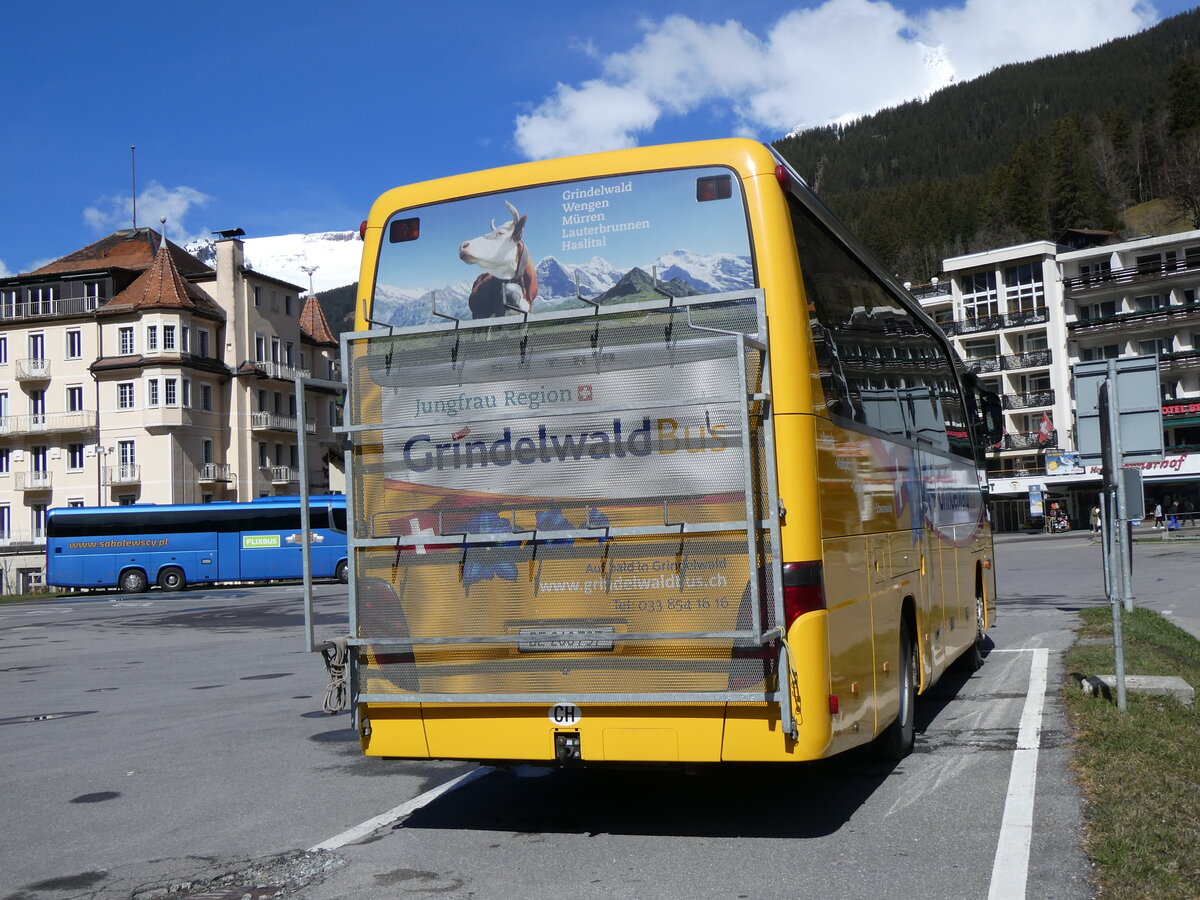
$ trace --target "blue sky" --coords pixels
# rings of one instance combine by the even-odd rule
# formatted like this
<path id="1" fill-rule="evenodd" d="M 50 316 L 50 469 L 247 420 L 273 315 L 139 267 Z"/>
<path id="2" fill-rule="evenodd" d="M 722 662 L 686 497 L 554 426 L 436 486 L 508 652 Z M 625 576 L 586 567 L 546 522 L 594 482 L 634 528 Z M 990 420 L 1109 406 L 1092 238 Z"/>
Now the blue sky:
<path id="1" fill-rule="evenodd" d="M 156 226 L 165 214 L 170 239 L 182 242 L 217 229 L 243 227 L 249 236 L 355 229 L 378 194 L 399 184 L 545 156 L 739 134 L 770 141 L 794 128 L 853 118 L 975 76 L 1002 64 L 1090 46 L 1138 31 L 1197 4 L 1179 0 L 934 0 L 828 0 L 798 3 L 727 0 L 496 3 L 464 0 L 454 4 L 393 0 L 259 2 L 231 5 L 159 3 L 148 6 L 43 0 L 4 6 L 5 51 L 0 56 L 4 136 L 0 144 L 0 275 L 24 272 L 131 223 L 131 145 L 136 145 L 137 224 Z"/>

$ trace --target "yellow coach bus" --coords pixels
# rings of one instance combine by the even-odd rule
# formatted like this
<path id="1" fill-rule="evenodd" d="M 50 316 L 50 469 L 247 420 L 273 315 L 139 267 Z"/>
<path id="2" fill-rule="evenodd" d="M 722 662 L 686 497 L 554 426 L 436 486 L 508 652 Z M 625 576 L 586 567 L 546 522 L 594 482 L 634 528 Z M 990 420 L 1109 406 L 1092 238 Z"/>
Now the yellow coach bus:
<path id="1" fill-rule="evenodd" d="M 635 149 L 523 164 L 400 187 L 381 195 L 366 222 L 356 331 L 343 337 L 350 520 L 350 695 L 362 748 L 372 756 L 569 764 L 813 760 L 873 741 L 882 756 L 899 759 L 913 748 L 915 701 L 957 660 L 974 667 L 994 611 L 992 544 L 979 478 L 979 449 L 995 439 L 996 404 L 962 368 L 944 335 L 831 215 L 771 147 L 733 139 Z"/>

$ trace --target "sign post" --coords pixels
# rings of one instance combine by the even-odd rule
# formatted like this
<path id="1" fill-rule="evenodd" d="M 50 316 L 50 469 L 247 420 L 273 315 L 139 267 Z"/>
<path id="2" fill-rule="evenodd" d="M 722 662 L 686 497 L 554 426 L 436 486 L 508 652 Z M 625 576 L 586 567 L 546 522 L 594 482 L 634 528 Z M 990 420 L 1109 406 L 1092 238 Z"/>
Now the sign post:
<path id="1" fill-rule="evenodd" d="M 1147 356 L 1079 363 L 1073 367 L 1077 406 L 1077 436 L 1081 459 L 1102 465 L 1105 526 L 1103 530 L 1104 564 L 1106 592 L 1112 608 L 1118 709 L 1126 710 L 1126 693 L 1121 610 L 1133 612 L 1130 494 L 1141 495 L 1139 479 L 1126 477 L 1128 464 L 1163 459 L 1161 408 L 1157 356 Z"/>

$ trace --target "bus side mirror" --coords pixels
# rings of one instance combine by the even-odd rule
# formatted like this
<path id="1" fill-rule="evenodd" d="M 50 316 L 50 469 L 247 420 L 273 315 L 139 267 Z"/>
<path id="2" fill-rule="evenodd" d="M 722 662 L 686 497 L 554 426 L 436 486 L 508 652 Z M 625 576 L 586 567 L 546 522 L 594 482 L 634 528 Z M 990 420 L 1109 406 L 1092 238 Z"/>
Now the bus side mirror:
<path id="1" fill-rule="evenodd" d="M 999 395 L 991 392 L 983 392 L 982 399 L 984 426 L 988 445 L 993 448 L 1002 442 L 1004 433 L 1003 407 Z"/>

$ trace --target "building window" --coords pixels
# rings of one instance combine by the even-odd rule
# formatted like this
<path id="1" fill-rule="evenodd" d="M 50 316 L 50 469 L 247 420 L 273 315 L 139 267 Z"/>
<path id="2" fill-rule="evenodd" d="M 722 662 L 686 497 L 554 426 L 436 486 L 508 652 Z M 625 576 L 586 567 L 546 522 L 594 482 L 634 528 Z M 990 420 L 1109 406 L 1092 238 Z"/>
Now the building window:
<path id="1" fill-rule="evenodd" d="M 252 287 L 253 297 L 253 305 L 256 307 L 261 307 L 262 303 L 261 292 L 261 287 L 256 285 Z"/>
<path id="2" fill-rule="evenodd" d="M 85 506 L 85 502 L 83 498 L 69 498 L 67 501 L 67 508 L 81 508 Z"/>
<path id="3" fill-rule="evenodd" d="M 182 325 L 180 329 L 180 350 L 185 353 L 190 352 L 190 329 L 188 325 Z"/>
<path id="4" fill-rule="evenodd" d="M 286 315 L 291 316 L 293 313 L 293 299 L 291 295 L 285 295 L 284 302 L 285 305 L 284 310 Z"/>
<path id="5" fill-rule="evenodd" d="M 1136 297 L 1134 299 L 1134 307 L 1137 312 L 1149 312 L 1169 307 L 1169 295 L 1153 294 Z"/>
<path id="6" fill-rule="evenodd" d="M 136 495 L 128 494 L 123 494 L 118 497 L 118 506 L 133 506 L 136 502 Z"/>
<path id="7" fill-rule="evenodd" d="M 121 327 L 118 332 L 119 338 L 119 351 L 120 355 L 132 355 L 134 352 L 134 329 L 131 327 Z"/>
<path id="8" fill-rule="evenodd" d="M 209 332 L 205 330 L 198 330 L 198 355 L 204 358 L 209 357 Z"/>
<path id="9" fill-rule="evenodd" d="M 11 539 L 11 509 L 7 504 L 0 507 L 0 539 L 7 540 Z"/>
<path id="10" fill-rule="evenodd" d="M 8 341 L 7 336 L 0 336 L 0 365 L 7 364 L 8 360 Z"/>
<path id="11" fill-rule="evenodd" d="M 1080 265 L 1080 278 L 1087 280 L 1089 283 L 1103 280 L 1111 276 L 1111 263 L 1108 259 L 1092 263 Z"/>
<path id="12" fill-rule="evenodd" d="M 1005 292 L 1008 311 L 1032 312 L 1045 306 L 1044 289 L 1040 264 L 1032 263 L 1033 262 L 1005 268 Z"/>
<path id="13" fill-rule="evenodd" d="M 36 422 L 44 424 L 46 411 L 45 390 L 36 390 L 29 393 L 30 408 L 30 412 Z"/>
<path id="14" fill-rule="evenodd" d="M 68 445 L 68 469 L 74 471 L 82 470 L 84 465 L 84 445 L 81 443 L 73 443 Z"/>
<path id="15" fill-rule="evenodd" d="M 67 386 L 67 410 L 73 412 L 81 411 L 84 409 L 83 400 L 83 387 L 80 385 Z"/>
<path id="16" fill-rule="evenodd" d="M 0 474 L 10 474 L 10 454 L 11 452 L 9 448 L 0 448 Z"/>
<path id="17" fill-rule="evenodd" d="M 135 408 L 134 395 L 134 384 L 131 382 L 118 383 L 118 409 L 131 409 Z"/>
<path id="18" fill-rule="evenodd" d="M 33 359 L 41 360 L 46 358 L 45 349 L 45 335 L 42 333 L 29 334 L 29 357 Z"/>
<path id="19" fill-rule="evenodd" d="M 255 336 L 255 360 L 261 362 L 266 360 L 266 340 L 264 335 L 256 333 Z"/>
<path id="20" fill-rule="evenodd" d="M 47 505 L 43 504 L 35 504 L 30 507 L 31 519 L 31 528 L 33 539 L 41 539 L 46 537 L 46 529 Z"/>
<path id="21" fill-rule="evenodd" d="M 1117 310 L 1115 301 L 1106 301 L 1098 303 L 1082 305 L 1078 306 L 1078 317 L 1080 321 L 1086 321 L 1107 318 L 1117 314 Z"/>
<path id="22" fill-rule="evenodd" d="M 191 408 L 191 383 L 190 379 L 182 379 L 182 383 L 181 386 L 182 390 L 181 405 L 186 408 Z"/>
<path id="23" fill-rule="evenodd" d="M 1171 353 L 1171 341 L 1167 339 L 1152 339 L 1150 340 L 1143 340 L 1138 342 L 1138 354 L 1145 356 L 1156 356 Z"/>
<path id="24" fill-rule="evenodd" d="M 201 409 L 205 411 L 212 411 L 212 387 L 207 384 L 201 384 L 200 389 L 200 401 Z"/>
<path id="25" fill-rule="evenodd" d="M 131 466 L 136 464 L 136 457 L 135 442 L 132 440 L 120 440 L 118 443 L 118 461 L 121 466 Z"/>
<path id="26" fill-rule="evenodd" d="M 201 503 L 206 504 L 214 502 L 214 495 L 211 493 L 203 493 L 201 499 Z"/>
<path id="27" fill-rule="evenodd" d="M 147 380 L 147 406 L 156 408 L 159 404 L 159 383 L 157 378 L 153 378 Z"/>
<path id="28" fill-rule="evenodd" d="M 202 449 L 203 463 L 208 464 L 213 463 L 213 441 L 210 439 L 202 439 Z"/>
<path id="29" fill-rule="evenodd" d="M 68 330 L 66 334 L 67 347 L 66 348 L 66 357 L 69 359 L 77 359 L 82 357 L 82 335 L 80 330 Z"/>
<path id="30" fill-rule="evenodd" d="M 259 466 L 264 468 L 269 465 L 267 446 L 266 442 L 259 442 L 257 446 L 258 448 L 258 452 Z"/>
<path id="31" fill-rule="evenodd" d="M 163 325 L 163 350 L 176 350 L 175 335 L 175 326 L 171 325 Z"/>
<path id="32" fill-rule="evenodd" d="M 178 401 L 177 394 L 177 379 L 173 378 L 166 378 L 164 381 L 164 404 L 168 406 L 176 406 Z"/>
<path id="33" fill-rule="evenodd" d="M 47 469 L 48 450 L 45 444 L 31 447 L 30 456 L 30 472 L 45 473 Z"/>
<path id="34" fill-rule="evenodd" d="M 146 352 L 156 352 L 158 349 L 158 325 L 148 325 L 146 328 Z"/>
<path id="35" fill-rule="evenodd" d="M 961 276 L 963 312 L 966 319 L 976 319 L 999 314 L 999 300 L 995 272 L 988 271 L 969 274 Z"/>
<path id="36" fill-rule="evenodd" d="M 1120 346 L 1117 344 L 1112 344 L 1096 347 L 1081 348 L 1080 353 L 1082 361 L 1090 361 L 1108 359 L 1110 358 L 1114 359 L 1120 357 Z"/>

